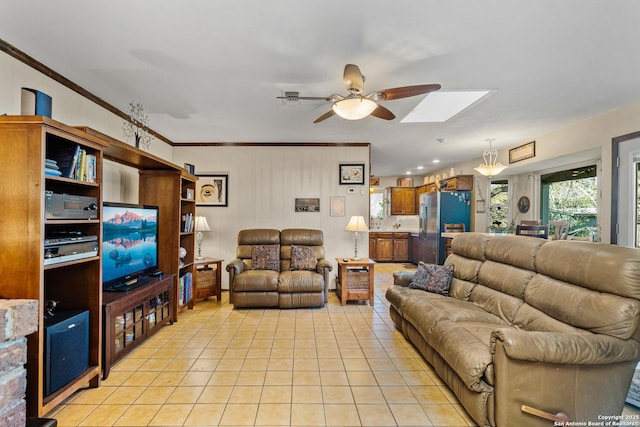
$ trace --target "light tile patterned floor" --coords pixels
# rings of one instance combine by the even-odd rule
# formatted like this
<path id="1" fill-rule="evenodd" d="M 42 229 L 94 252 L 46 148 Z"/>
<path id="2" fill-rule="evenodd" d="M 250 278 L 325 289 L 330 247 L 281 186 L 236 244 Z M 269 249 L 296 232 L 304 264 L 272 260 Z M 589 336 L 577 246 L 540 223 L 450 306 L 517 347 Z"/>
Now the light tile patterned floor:
<path id="1" fill-rule="evenodd" d="M 392 282 L 391 273 L 399 269 L 416 268 L 410 264 L 377 264 L 376 270 L 375 304 L 352 302 L 342 307 L 334 292 L 330 292 L 330 303 L 322 309 L 277 310 L 273 309 L 234 310 L 228 302 L 228 294 L 224 292 L 221 304 L 214 299 L 198 302 L 194 310 L 183 311 L 176 324 L 165 327 L 112 368 L 110 376 L 96 389 L 88 389 L 77 393 L 49 414 L 58 420 L 58 426 L 287 426 L 466 426 L 474 424 L 448 389 L 419 354 L 394 326 L 390 318 L 384 292 Z"/>

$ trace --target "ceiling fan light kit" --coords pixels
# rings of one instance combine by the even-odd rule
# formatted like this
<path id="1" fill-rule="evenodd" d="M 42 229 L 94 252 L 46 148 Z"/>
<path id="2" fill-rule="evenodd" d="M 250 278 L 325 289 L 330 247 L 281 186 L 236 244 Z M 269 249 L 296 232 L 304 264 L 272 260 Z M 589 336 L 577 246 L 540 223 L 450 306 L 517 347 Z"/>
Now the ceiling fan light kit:
<path id="1" fill-rule="evenodd" d="M 489 149 L 484 151 L 483 156 L 484 163 L 480 164 L 478 167 L 474 168 L 474 170 L 485 176 L 490 178 L 499 174 L 507 168 L 508 166 L 503 165 L 497 161 L 498 153 L 496 149 L 492 149 L 492 145 L 493 139 L 488 139 L 489 145 Z"/>
<path id="2" fill-rule="evenodd" d="M 318 100 L 333 101 L 332 109 L 315 119 L 314 123 L 320 122 L 336 114 L 348 120 L 360 120 L 370 115 L 385 120 L 393 120 L 395 115 L 377 102 L 398 99 L 420 95 L 439 90 L 442 87 L 438 84 L 419 85 L 399 87 L 372 92 L 363 97 L 365 79 L 357 65 L 346 64 L 343 75 L 343 82 L 350 95 L 344 96 L 335 94 L 325 97 L 290 96 L 298 92 L 288 92 L 283 96 L 276 97 L 286 101 L 309 100 Z"/>
<path id="3" fill-rule="evenodd" d="M 378 106 L 376 102 L 367 98 L 361 97 L 355 97 L 353 98 L 348 98 L 335 102 L 332 106 L 333 111 L 342 118 L 349 120 L 360 120 L 370 115 Z"/>

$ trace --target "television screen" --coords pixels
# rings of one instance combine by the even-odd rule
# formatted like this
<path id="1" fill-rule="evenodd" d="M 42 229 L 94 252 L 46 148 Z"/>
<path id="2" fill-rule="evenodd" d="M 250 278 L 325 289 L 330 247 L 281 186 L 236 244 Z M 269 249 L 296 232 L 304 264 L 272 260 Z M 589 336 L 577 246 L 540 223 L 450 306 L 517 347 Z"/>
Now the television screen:
<path id="1" fill-rule="evenodd" d="M 129 282 L 143 275 L 156 271 L 158 267 L 158 208 L 153 206 L 146 206 L 126 204 L 104 203 L 103 208 L 102 271 L 104 288 L 108 289 L 123 283 Z"/>

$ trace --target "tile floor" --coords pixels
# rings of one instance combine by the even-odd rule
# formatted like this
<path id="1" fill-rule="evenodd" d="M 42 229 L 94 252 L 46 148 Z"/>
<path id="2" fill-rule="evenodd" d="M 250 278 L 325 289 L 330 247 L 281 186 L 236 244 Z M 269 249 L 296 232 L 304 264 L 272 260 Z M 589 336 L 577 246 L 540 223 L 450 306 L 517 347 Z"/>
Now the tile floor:
<path id="1" fill-rule="evenodd" d="M 419 354 L 394 326 L 390 318 L 384 292 L 392 282 L 391 273 L 399 269 L 416 268 L 410 264 L 377 264 L 376 270 L 375 304 L 351 302 L 342 307 L 334 292 L 330 292 L 329 304 L 321 309 L 277 310 L 234 310 L 228 302 L 228 294 L 224 292 L 221 304 L 213 299 L 198 302 L 194 310 L 183 311 L 177 323 L 165 327 L 113 367 L 109 377 L 99 388 L 79 391 L 47 416 L 57 418 L 59 426 L 340 426 L 475 426 L 453 395 Z"/>
<path id="2" fill-rule="evenodd" d="M 342 307 L 334 292 L 330 292 L 330 303 L 322 309 L 277 310 L 271 309 L 234 310 L 228 302 L 228 294 L 224 292 L 221 304 L 213 299 L 198 302 L 195 309 L 182 312 L 177 323 L 165 327 L 113 367 L 109 376 L 99 388 L 80 391 L 47 415 L 57 419 L 59 426 L 283 426 L 362 426 L 429 425 L 448 426 L 466 426 L 474 424 L 452 394 L 418 353 L 395 328 L 389 316 L 384 291 L 392 283 L 391 272 L 416 266 L 397 264 L 377 264 L 376 270 L 375 304 L 352 302 Z"/>

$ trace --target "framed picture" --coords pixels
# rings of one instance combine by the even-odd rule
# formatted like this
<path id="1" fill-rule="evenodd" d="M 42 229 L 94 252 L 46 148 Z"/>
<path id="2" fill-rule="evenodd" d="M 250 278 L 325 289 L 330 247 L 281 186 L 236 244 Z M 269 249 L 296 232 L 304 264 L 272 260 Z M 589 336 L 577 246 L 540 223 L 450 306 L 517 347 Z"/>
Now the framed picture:
<path id="1" fill-rule="evenodd" d="M 522 196 L 518 201 L 517 206 L 518 204 L 518 211 L 523 214 L 528 212 L 530 207 L 530 201 L 528 197 L 524 196 Z"/>
<path id="2" fill-rule="evenodd" d="M 320 198 L 295 198 L 295 212 L 320 212 Z"/>
<path id="3" fill-rule="evenodd" d="M 345 200 L 345 196 L 330 196 L 330 216 L 335 217 L 344 217 L 346 208 Z"/>
<path id="4" fill-rule="evenodd" d="M 228 207 L 228 175 L 219 175 L 209 174 L 207 175 L 198 175 L 198 180 L 196 183 L 196 205 L 205 206 L 217 206 Z"/>
<path id="5" fill-rule="evenodd" d="M 364 185 L 364 180 L 365 164 L 339 164 L 339 185 Z"/>
<path id="6" fill-rule="evenodd" d="M 513 163 L 527 159 L 535 157 L 535 141 L 530 142 L 509 150 L 509 164 Z"/>

